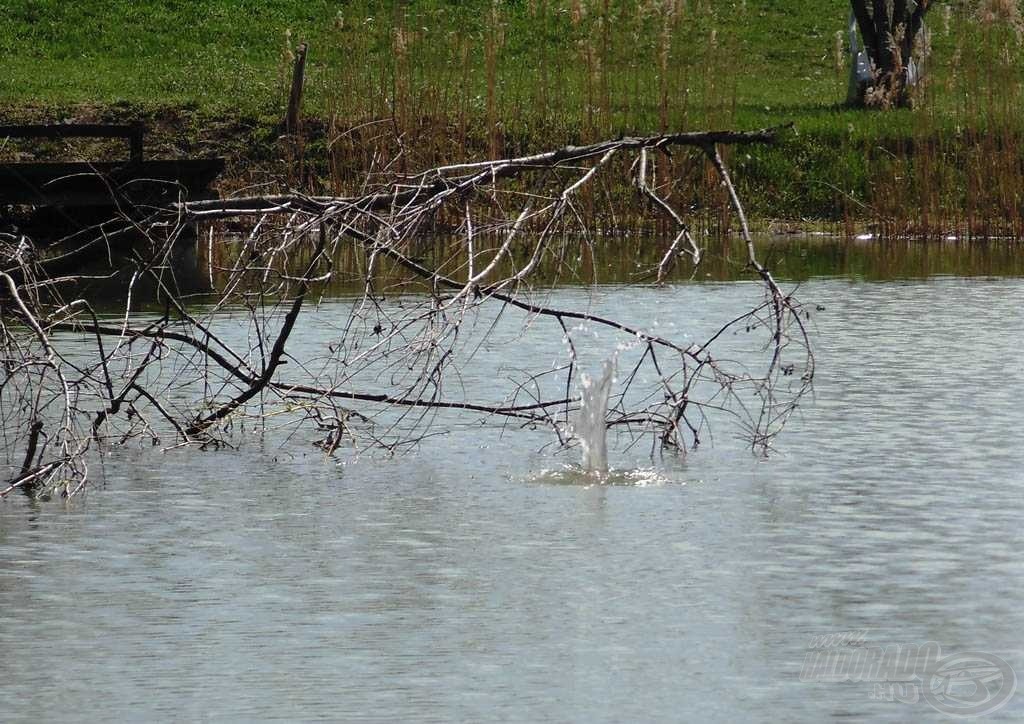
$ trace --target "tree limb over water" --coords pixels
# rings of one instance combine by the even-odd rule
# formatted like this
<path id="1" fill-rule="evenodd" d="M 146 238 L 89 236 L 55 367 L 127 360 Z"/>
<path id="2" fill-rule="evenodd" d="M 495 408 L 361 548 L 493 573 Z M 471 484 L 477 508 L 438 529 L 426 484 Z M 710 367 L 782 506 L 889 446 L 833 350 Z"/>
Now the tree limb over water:
<path id="1" fill-rule="evenodd" d="M 754 449 L 766 450 L 810 386 L 814 369 L 802 308 L 757 259 L 742 206 L 719 148 L 730 145 L 773 142 L 778 131 L 712 132 L 622 138 L 521 157 L 443 166 L 412 175 L 367 178 L 361 193 L 346 196 L 260 195 L 128 210 L 85 240 L 105 254 L 96 272 L 55 275 L 56 266 L 24 237 L 3 236 L 0 332 L 5 371 L 0 390 L 8 467 L 0 497 L 19 489 L 38 495 L 78 493 L 90 479 L 89 455 L 108 446 L 143 440 L 167 447 L 232 445 L 243 428 L 288 430 L 332 455 L 343 449 L 401 451 L 459 423 L 455 416 L 552 431 L 558 446 L 572 446 L 583 331 L 605 329 L 628 362 L 613 395 L 606 423 L 634 443 L 647 438 L 652 450 L 685 451 L 702 443 L 712 414 L 724 413 L 738 422 Z M 651 238 L 659 260 L 644 278 L 661 286 L 683 257 L 696 268 L 704 254 L 686 223 L 686 213 L 667 193 L 673 150 L 701 153 L 724 189 L 746 244 L 746 267 L 763 289 L 758 300 L 699 342 L 686 342 L 602 313 L 547 304 L 544 288 L 582 278 L 609 242 L 592 209 L 599 202 L 609 210 L 628 202 L 627 179 L 644 209 L 656 213 L 674 230 L 666 242 Z M 501 378 L 481 360 L 483 346 L 499 345 L 513 359 L 519 339 L 548 334 L 562 341 L 564 358 L 540 370 L 532 359 Z M 118 312 L 97 313 L 84 288 L 96 275 L 122 281 Z M 203 289 L 184 280 L 174 257 L 198 248 L 203 256 Z M 470 399 L 459 387 L 464 375 L 492 377 L 493 393 L 488 399 Z M 757 335 L 755 364 L 739 362 L 727 341 L 738 334 Z M 338 291 L 349 297 L 344 319 L 325 318 L 319 300 Z M 231 219 L 245 233 L 225 234 L 207 226 L 196 241 L 194 226 Z M 295 339 L 295 329 L 315 324 L 317 339 Z M 676 311 L 681 327 L 691 310 Z"/>

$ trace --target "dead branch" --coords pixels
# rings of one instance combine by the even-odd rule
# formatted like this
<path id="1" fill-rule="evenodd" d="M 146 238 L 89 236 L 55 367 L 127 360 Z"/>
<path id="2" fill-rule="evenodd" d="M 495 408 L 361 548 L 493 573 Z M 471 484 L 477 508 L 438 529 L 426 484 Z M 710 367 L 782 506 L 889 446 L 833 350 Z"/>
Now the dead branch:
<path id="1" fill-rule="evenodd" d="M 15 238 L 2 245 L 0 335 L 6 377 L 0 384 L 0 415 L 9 443 L 9 470 L 0 497 L 18 489 L 35 494 L 75 494 L 89 480 L 87 458 L 92 447 L 172 438 L 174 446 L 229 444 L 234 424 L 278 424 L 317 431 L 312 443 L 331 456 L 346 446 L 394 451 L 425 439 L 442 415 L 475 415 L 493 423 L 547 428 L 562 448 L 573 444 L 570 419 L 577 406 L 578 338 L 588 327 L 610 331 L 613 347 L 632 355 L 629 372 L 614 391 L 607 423 L 633 443 L 648 435 L 657 446 L 683 451 L 698 445 L 711 416 L 725 414 L 739 421 L 754 448 L 766 450 L 811 383 L 814 366 L 799 304 L 757 259 L 745 213 L 718 146 L 773 142 L 779 129 L 628 137 L 519 157 L 453 165 L 366 181 L 357 195 L 336 197 L 283 194 L 176 203 L 164 208 L 124 211 L 120 224 L 102 225 L 94 238 L 75 237 L 49 256 Z M 763 297 L 701 342 L 683 342 L 602 313 L 550 305 L 538 296 L 541 289 L 579 275 L 580 248 L 596 255 L 597 231 L 579 199 L 590 187 L 615 181 L 618 158 L 632 159 L 632 184 L 650 209 L 665 216 L 676 229 L 660 253 L 655 282 L 664 284 L 680 256 L 698 266 L 703 254 L 684 216 L 668 202 L 650 154 L 668 155 L 673 147 L 705 155 L 727 192 L 746 244 L 748 268 L 763 285 Z M 498 327 L 515 322 L 519 337 L 550 332 L 565 341 L 567 358 L 552 369 L 523 368 L 496 382 L 488 399 L 464 394 L 457 383 Z M 102 316 L 83 294 L 84 274 L 62 275 L 83 246 L 105 249 L 107 277 L 124 281 L 120 314 Z M 742 363 L 717 352 L 728 331 L 740 329 L 764 333 L 763 361 Z M 251 220 L 245 236 L 207 234 L 199 247 L 190 231 L 195 225 L 229 218 Z M 190 292 L 174 259 L 191 243 L 191 253 L 205 250 L 200 288 Z M 340 283 L 357 292 L 325 326 L 318 305 Z M 315 323 L 317 336 L 296 344 L 295 331 Z M 446 239 L 432 231 L 440 226 L 453 230 Z M 139 314 L 141 303 L 164 312 Z"/>

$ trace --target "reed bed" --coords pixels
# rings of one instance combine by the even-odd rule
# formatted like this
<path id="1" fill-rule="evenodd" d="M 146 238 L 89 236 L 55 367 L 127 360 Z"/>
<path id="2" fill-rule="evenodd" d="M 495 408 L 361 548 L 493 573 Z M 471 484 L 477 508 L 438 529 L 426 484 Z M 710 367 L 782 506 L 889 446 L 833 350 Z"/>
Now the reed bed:
<path id="1" fill-rule="evenodd" d="M 1024 131 L 1024 23 L 1019 0 L 957 0 L 930 13 L 926 75 L 913 109 L 878 113 L 844 108 L 848 62 L 844 28 L 849 5 L 841 0 L 776 2 L 688 0 L 465 0 L 418 0 L 281 3 L 252 10 L 252 23 L 237 23 L 238 2 L 209 0 L 210 12 L 127 6 L 138 50 L 90 49 L 88 64 L 71 62 L 73 46 L 111 35 L 85 11 L 96 3 L 50 5 L 52 36 L 40 42 L 36 27 L 16 14 L 11 35 L 0 41 L 10 72 L 0 83 L 0 98 L 10 103 L 38 98 L 62 107 L 85 100 L 108 104 L 125 98 L 129 113 L 148 103 L 194 110 L 200 121 L 239 115 L 249 119 L 255 156 L 276 161 L 274 125 L 285 100 L 291 52 L 300 41 L 310 42 L 304 141 L 296 158 L 289 149 L 290 185 L 320 192 L 349 193 L 377 175 L 422 169 L 457 160 L 515 155 L 561 143 L 582 143 L 618 135 L 719 128 L 755 128 L 794 122 L 794 131 L 775 147 L 745 150 L 728 159 L 753 216 L 774 229 L 816 226 L 842 233 L 872 231 L 888 236 L 1024 237 L 1022 142 Z M 725 198 L 702 157 L 659 158 L 658 188 L 692 213 L 695 227 L 715 233 L 731 229 Z M 195 25 L 226 44 L 212 45 L 179 30 Z M 591 212 L 609 205 L 595 188 L 584 201 Z M 630 231 L 629 220 L 608 218 L 601 225 Z M 18 49 L 31 41 L 38 48 L 30 63 Z"/>
<path id="2" fill-rule="evenodd" d="M 531 0 L 520 3 L 397 3 L 390 14 L 374 13 L 373 3 L 351 3 L 334 20 L 332 43 L 345 51 L 344 63 L 326 61 L 318 92 L 326 106 L 330 129 L 326 136 L 332 190 L 343 191 L 384 167 L 421 168 L 457 159 L 523 153 L 551 138 L 584 143 L 596 138 L 653 131 L 759 126 L 793 120 L 796 129 L 779 147 L 746 151 L 732 161 L 740 188 L 757 217 L 821 226 L 842 233 L 870 231 L 885 236 L 1024 237 L 1022 139 L 1022 26 L 1013 2 L 953 3 L 930 18 L 926 75 L 912 109 L 876 114 L 842 107 L 848 60 L 842 34 L 824 30 L 841 24 L 844 5 L 809 11 L 776 31 L 777 53 L 788 77 L 775 77 L 770 64 L 751 65 L 752 29 L 772 20 L 753 3 L 718 4 L 669 0 L 629 3 L 606 0 Z M 692 210 L 698 228 L 715 234 L 731 230 L 726 202 L 703 158 L 664 158 L 659 179 L 666 191 Z M 589 198 L 590 210 L 600 210 L 600 199 Z"/>

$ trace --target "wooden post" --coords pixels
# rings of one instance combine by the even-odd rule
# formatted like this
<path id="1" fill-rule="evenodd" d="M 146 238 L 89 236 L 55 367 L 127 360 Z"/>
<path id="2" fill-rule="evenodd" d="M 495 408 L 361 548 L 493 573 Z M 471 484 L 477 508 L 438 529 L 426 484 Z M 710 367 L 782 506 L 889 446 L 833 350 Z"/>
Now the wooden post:
<path id="1" fill-rule="evenodd" d="M 304 71 L 307 49 L 307 44 L 302 42 L 297 49 L 293 69 L 293 73 L 286 120 L 285 126 L 287 135 L 298 135 L 300 110 L 304 81 Z"/>
<path id="2" fill-rule="evenodd" d="M 133 164 L 138 164 L 142 163 L 143 157 L 143 150 L 144 126 L 139 122 L 131 124 L 130 141 L 130 159 Z"/>

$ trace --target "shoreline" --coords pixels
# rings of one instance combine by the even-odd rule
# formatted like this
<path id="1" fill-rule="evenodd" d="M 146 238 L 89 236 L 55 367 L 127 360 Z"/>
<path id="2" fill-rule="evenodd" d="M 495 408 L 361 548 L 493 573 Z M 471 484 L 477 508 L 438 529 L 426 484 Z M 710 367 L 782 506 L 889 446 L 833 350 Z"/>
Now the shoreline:
<path id="1" fill-rule="evenodd" d="M 989 186 L 974 184 L 969 176 L 979 173 L 978 163 L 1001 164 L 999 156 L 986 153 L 985 143 L 1009 146 L 1018 134 L 1010 129 L 988 141 L 983 134 L 966 132 L 863 141 L 838 138 L 826 133 L 808 133 L 798 124 L 775 145 L 734 150 L 730 165 L 754 231 L 789 234 L 810 230 L 849 238 L 869 233 L 897 238 L 1024 239 L 1024 209 L 1019 202 L 1023 169 L 1003 167 L 1009 177 L 980 173 L 996 180 Z M 57 105 L 39 104 L 0 109 L 0 124 L 39 123 L 125 123 L 139 121 L 146 127 L 145 151 L 148 158 L 224 157 L 227 168 L 214 185 L 223 196 L 258 188 L 297 189 L 307 193 L 340 195 L 375 172 L 364 161 L 394 151 L 395 139 L 384 132 L 369 138 L 358 137 L 366 122 L 350 126 L 339 119 L 312 115 L 303 117 L 299 142 L 282 135 L 283 113 L 254 115 L 203 110 L 191 105 L 147 105 L 126 103 Z M 112 140 L 76 140 L 63 149 L 55 142 L 10 141 L 0 146 L 0 161 L 77 160 L 107 161 L 127 157 L 127 149 Z M 488 139 L 468 137 L 461 148 L 439 148 L 446 119 L 423 119 L 433 122 L 434 137 L 423 136 L 426 150 L 401 148 L 408 143 L 399 135 L 398 146 L 408 173 L 438 165 L 488 158 Z M 692 195 L 696 230 L 729 231 L 713 187 L 692 170 L 675 184 Z M 568 129 L 565 138 L 524 137 L 505 143 L 506 154 L 535 152 L 577 140 Z M 859 157 L 856 170 L 848 170 L 851 153 Z M 883 157 L 884 162 L 869 163 L 869 152 Z M 390 125 L 391 119 L 377 119 L 369 124 Z M 930 187 L 930 181 L 941 176 L 941 187 Z M 917 166 L 923 167 L 933 179 L 923 178 Z M 964 158 L 975 161 L 974 167 L 965 166 Z"/>

